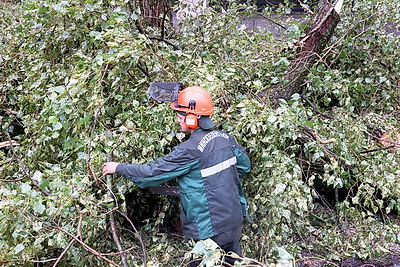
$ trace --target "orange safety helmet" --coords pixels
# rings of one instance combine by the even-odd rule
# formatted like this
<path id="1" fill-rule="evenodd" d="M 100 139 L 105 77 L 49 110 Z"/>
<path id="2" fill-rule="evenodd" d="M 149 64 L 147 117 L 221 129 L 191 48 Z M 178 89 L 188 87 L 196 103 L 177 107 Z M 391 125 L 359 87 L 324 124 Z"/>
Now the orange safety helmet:
<path id="1" fill-rule="evenodd" d="M 178 97 L 176 102 L 171 103 L 170 107 L 177 112 L 186 114 L 185 117 L 185 122 L 186 126 L 190 129 L 195 129 L 199 126 L 204 129 L 209 129 L 213 127 L 214 123 L 210 120 L 209 116 L 212 115 L 214 110 L 211 97 L 207 91 L 201 87 L 195 86 L 191 86 L 193 87 L 188 87 L 183 90 L 179 92 Z"/>
<path id="2" fill-rule="evenodd" d="M 183 90 L 179 92 L 177 101 L 171 104 L 170 106 L 173 110 L 183 112 L 187 114 L 191 113 L 192 114 L 203 116 L 208 116 L 212 115 L 214 110 L 211 97 L 209 93 L 201 87 L 195 86 L 191 86 L 193 87 L 188 87 Z"/>

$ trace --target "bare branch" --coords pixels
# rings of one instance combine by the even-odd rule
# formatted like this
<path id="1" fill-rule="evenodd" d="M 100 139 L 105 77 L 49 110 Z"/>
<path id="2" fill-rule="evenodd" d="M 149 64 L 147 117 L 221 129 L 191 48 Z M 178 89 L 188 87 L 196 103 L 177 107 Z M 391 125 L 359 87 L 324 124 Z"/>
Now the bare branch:
<path id="1" fill-rule="evenodd" d="M 16 179 L 0 179 L 1 182 L 16 182 L 24 180 L 26 177 L 27 179 L 27 176 L 23 176 L 23 177 Z"/>
<path id="2" fill-rule="evenodd" d="M 118 235 L 117 232 L 115 220 L 114 213 L 112 210 L 109 215 L 110 217 L 110 223 L 113 239 L 120 253 L 121 260 L 123 264 L 124 267 L 128 267 L 128 265 L 126 261 L 126 256 L 125 252 L 124 252 Z M 112 190 L 112 185 L 113 175 L 108 175 L 107 178 L 107 185 L 109 192 L 109 194 L 108 194 L 110 198 L 114 198 L 115 202 L 117 202 L 117 201 L 114 194 Z M 114 204 L 110 207 L 114 208 Z"/>
<path id="3" fill-rule="evenodd" d="M 307 7 L 304 3 L 299 0 L 297 0 L 297 1 L 302 8 L 310 14 L 312 14 L 313 16 L 314 12 Z"/>
<path id="4" fill-rule="evenodd" d="M 134 230 L 136 235 L 139 240 L 141 244 L 142 250 L 144 256 L 143 257 L 143 265 L 146 266 L 147 264 L 147 254 L 145 246 L 141 237 L 139 233 L 134 225 L 127 215 L 122 212 L 118 210 L 115 210 L 124 217 L 130 224 Z"/>
<path id="5" fill-rule="evenodd" d="M 57 259 L 55 263 L 54 262 L 53 267 L 57 266 L 57 265 L 61 260 L 66 253 L 72 246 L 76 241 L 75 239 L 72 239 L 68 245 L 60 255 Z M 79 219 L 77 230 L 77 234 L 76 237 L 80 239 L 82 239 L 81 228 L 83 217 L 84 213 L 81 213 Z"/>
<path id="6" fill-rule="evenodd" d="M 111 264 L 111 265 L 120 267 L 120 265 L 109 259 L 102 254 L 98 252 L 94 249 L 89 246 L 85 243 L 79 238 L 70 233 L 61 227 L 57 225 L 56 224 L 55 228 L 63 232 L 71 237 L 76 241 L 82 245 L 87 251 L 101 258 Z"/>
<path id="7" fill-rule="evenodd" d="M 0 142 L 0 148 L 2 148 L 10 146 L 10 147 L 12 146 L 16 146 L 20 145 L 14 140 L 10 140 L 12 141 L 8 141 Z"/>
<path id="8" fill-rule="evenodd" d="M 30 177 L 31 183 L 33 186 L 38 188 L 44 195 L 49 196 L 50 194 L 51 193 L 47 190 L 42 190 L 38 182 L 32 178 L 30 176 L 29 172 L 27 168 L 20 157 L 19 156 L 14 149 L 13 145 L 12 144 L 12 140 L 9 134 L 7 132 L 7 134 L 9 141 L 11 150 L 15 158 L 17 159 L 26 175 L 29 177 Z"/>
<path id="9" fill-rule="evenodd" d="M 389 146 L 381 147 L 376 149 L 361 151 L 360 154 L 362 154 L 374 152 L 385 150 L 394 148 L 395 146 L 396 145 L 391 145 Z"/>

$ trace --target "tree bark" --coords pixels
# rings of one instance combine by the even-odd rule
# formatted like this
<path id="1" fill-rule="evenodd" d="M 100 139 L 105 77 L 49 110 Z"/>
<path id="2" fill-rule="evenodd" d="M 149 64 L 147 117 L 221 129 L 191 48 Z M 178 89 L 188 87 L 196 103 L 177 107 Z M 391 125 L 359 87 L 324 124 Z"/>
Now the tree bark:
<path id="1" fill-rule="evenodd" d="M 168 0 L 140 0 L 139 2 L 141 13 L 142 18 L 143 20 L 146 24 L 160 28 L 164 27 L 165 20 L 165 16 L 169 14 L 170 8 L 170 1 Z"/>
<path id="2" fill-rule="evenodd" d="M 273 105 L 277 103 L 277 99 L 283 99 L 288 100 L 294 94 L 300 91 L 305 78 L 315 60 L 319 58 L 321 53 L 328 43 L 332 36 L 335 28 L 340 20 L 340 16 L 335 10 L 333 5 L 326 0 L 320 0 L 319 2 L 317 11 L 314 16 L 313 21 L 310 27 L 303 38 L 299 41 L 299 45 L 294 59 L 289 70 L 284 77 L 284 82 L 280 84 L 270 87 L 262 91 L 257 95 L 264 103 L 268 98 Z"/>

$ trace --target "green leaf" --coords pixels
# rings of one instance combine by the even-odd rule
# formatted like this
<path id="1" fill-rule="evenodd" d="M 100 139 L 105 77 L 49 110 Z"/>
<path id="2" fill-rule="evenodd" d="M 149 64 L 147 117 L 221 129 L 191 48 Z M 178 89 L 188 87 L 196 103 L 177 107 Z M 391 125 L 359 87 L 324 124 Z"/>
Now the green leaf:
<path id="1" fill-rule="evenodd" d="M 53 124 L 57 122 L 58 122 L 59 118 L 56 116 L 50 116 L 49 118 L 49 122 Z"/>
<path id="2" fill-rule="evenodd" d="M 99 54 L 99 56 L 98 54 L 95 58 L 96 63 L 100 66 L 102 66 L 104 61 L 103 58 L 103 56 Z"/>
<path id="3" fill-rule="evenodd" d="M 305 125 L 306 123 L 306 127 L 307 126 L 311 128 L 313 128 L 314 124 L 313 121 L 306 121 Z"/>
<path id="4" fill-rule="evenodd" d="M 82 152 L 78 152 L 78 159 L 82 159 L 87 160 L 88 159 L 88 155 L 86 153 Z"/>
<path id="5" fill-rule="evenodd" d="M 65 86 L 58 86 L 54 87 L 49 88 L 53 91 L 61 94 L 62 93 L 65 91 Z"/>
<path id="6" fill-rule="evenodd" d="M 43 6 L 39 8 L 38 12 L 39 14 L 43 14 L 47 13 L 49 9 L 47 8 L 49 7 L 45 7 Z"/>
<path id="7" fill-rule="evenodd" d="M 23 244 L 19 244 L 17 245 L 16 245 L 14 249 L 14 253 L 17 254 L 26 248 L 25 247 Z"/>
<path id="8" fill-rule="evenodd" d="M 53 131 L 56 131 L 62 129 L 63 125 L 59 122 L 58 121 L 54 123 L 53 124 Z"/>
<path id="9" fill-rule="evenodd" d="M 46 188 L 50 183 L 51 182 L 45 179 L 43 179 L 42 181 L 41 179 L 40 188 L 41 190 L 45 190 Z"/>
<path id="10" fill-rule="evenodd" d="M 36 213 L 41 214 L 45 211 L 46 207 L 45 205 L 44 205 L 40 202 L 39 202 L 35 204 L 33 208 L 33 209 Z"/>
<path id="11" fill-rule="evenodd" d="M 275 115 L 271 114 L 272 115 L 269 115 L 267 120 L 269 121 L 267 122 L 274 123 L 277 119 L 277 117 Z"/>
<path id="12" fill-rule="evenodd" d="M 30 192 L 32 187 L 31 188 L 30 183 L 24 183 L 20 185 L 21 189 L 21 192 L 24 193 L 28 193 Z"/>
<path id="13" fill-rule="evenodd" d="M 296 93 L 294 94 L 293 94 L 291 98 L 294 100 L 296 100 L 296 101 L 301 99 L 301 98 L 300 94 Z"/>

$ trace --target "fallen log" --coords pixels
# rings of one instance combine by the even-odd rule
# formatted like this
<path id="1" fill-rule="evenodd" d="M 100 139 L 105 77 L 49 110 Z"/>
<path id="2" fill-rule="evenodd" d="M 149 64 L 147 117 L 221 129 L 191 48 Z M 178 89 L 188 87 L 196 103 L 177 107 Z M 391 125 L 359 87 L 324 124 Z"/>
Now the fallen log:
<path id="1" fill-rule="evenodd" d="M 269 99 L 272 105 L 277 105 L 277 99 L 282 99 L 289 100 L 293 94 L 300 92 L 302 86 L 304 82 L 304 78 L 308 75 L 310 69 L 314 63 L 320 56 L 320 55 L 330 40 L 340 19 L 339 13 L 341 9 L 343 1 L 341 0 L 334 6 L 326 0 L 320 0 L 318 5 L 317 12 L 315 12 L 312 24 L 306 32 L 304 37 L 298 42 L 298 48 L 289 70 L 285 75 L 282 83 L 270 87 L 260 92 L 257 96 L 262 102 L 266 102 Z"/>

